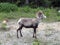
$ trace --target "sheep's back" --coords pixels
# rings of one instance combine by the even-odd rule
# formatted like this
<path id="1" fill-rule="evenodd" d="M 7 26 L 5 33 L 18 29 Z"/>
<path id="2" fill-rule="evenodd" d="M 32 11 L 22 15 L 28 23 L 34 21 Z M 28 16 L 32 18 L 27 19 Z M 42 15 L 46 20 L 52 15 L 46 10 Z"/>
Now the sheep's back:
<path id="1" fill-rule="evenodd" d="M 21 19 L 17 22 L 20 24 L 27 25 L 25 26 L 31 25 L 36 23 L 36 19 L 34 18 L 19 18 Z"/>

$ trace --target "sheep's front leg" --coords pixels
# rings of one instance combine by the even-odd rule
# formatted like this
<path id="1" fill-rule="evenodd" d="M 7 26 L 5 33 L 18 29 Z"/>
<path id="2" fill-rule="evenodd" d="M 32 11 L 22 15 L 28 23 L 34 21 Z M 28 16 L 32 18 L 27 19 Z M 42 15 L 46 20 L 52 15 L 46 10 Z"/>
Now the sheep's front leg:
<path id="1" fill-rule="evenodd" d="M 37 38 L 36 35 L 36 28 L 34 28 L 33 37 L 33 38 Z"/>

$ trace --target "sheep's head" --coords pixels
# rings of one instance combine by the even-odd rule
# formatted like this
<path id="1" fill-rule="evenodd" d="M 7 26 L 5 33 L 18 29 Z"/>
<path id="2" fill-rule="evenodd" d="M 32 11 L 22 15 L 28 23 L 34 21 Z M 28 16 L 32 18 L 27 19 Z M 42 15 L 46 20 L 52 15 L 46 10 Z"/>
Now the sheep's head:
<path id="1" fill-rule="evenodd" d="M 40 19 L 46 18 L 46 17 L 42 11 L 38 11 L 36 14 L 36 17 Z"/>

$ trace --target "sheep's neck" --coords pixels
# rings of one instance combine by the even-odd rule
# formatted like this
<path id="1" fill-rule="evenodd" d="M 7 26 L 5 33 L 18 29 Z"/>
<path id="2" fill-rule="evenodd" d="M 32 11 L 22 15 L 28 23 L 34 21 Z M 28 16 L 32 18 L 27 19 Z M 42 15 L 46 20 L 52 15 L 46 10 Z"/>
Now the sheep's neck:
<path id="1" fill-rule="evenodd" d="M 41 19 L 40 18 L 36 18 L 37 22 L 40 23 Z"/>

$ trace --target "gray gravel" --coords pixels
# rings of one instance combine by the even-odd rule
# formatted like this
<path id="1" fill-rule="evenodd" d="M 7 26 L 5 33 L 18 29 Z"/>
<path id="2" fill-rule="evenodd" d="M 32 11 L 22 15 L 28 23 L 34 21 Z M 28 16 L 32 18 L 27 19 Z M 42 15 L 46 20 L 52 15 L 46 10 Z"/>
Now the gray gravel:
<path id="1" fill-rule="evenodd" d="M 27 30 L 27 28 L 23 28 L 22 31 L 23 37 L 20 37 L 19 40 L 16 36 L 16 30 L 18 26 L 15 22 L 9 22 L 7 26 L 11 27 L 10 28 L 10 30 L 6 31 L 1 31 L 1 28 L 0 31 L 0 45 L 32 45 L 34 40 L 34 38 L 32 38 L 33 34 L 33 29 L 31 28 L 32 29 L 28 28 Z M 38 27 L 37 30 L 37 38 L 40 42 L 40 45 L 60 45 L 60 22 L 46 23 L 41 22 Z"/>

